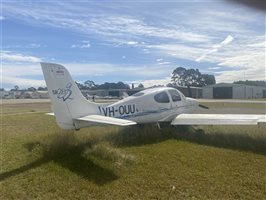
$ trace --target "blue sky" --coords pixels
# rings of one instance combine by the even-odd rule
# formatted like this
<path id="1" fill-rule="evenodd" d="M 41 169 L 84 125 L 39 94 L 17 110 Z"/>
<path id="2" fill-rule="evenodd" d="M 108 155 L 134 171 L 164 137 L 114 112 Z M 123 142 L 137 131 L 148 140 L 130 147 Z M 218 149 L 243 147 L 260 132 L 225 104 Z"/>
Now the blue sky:
<path id="1" fill-rule="evenodd" d="M 39 61 L 61 63 L 68 68 L 76 81 L 82 82 L 86 80 L 92 80 L 99 84 L 106 82 L 114 82 L 123 81 L 127 83 L 143 83 L 147 86 L 170 83 L 171 72 L 177 67 L 198 68 L 203 73 L 215 74 L 217 82 L 231 82 L 244 79 L 255 80 L 265 80 L 265 12 L 222 0 L 166 1 L 48 1 L 2 1 L 0 18 L 2 35 L 1 51 L 2 81 L 2 88 L 12 88 L 17 84 L 21 88 L 45 86 Z"/>

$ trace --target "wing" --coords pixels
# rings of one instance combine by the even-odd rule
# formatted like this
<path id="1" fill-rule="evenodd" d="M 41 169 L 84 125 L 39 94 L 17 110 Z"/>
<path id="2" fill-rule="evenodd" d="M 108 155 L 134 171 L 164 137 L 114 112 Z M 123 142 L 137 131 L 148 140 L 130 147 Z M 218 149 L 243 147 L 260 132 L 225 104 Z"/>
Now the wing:
<path id="1" fill-rule="evenodd" d="M 266 115 L 259 115 L 239 114 L 179 114 L 171 123 L 171 125 L 256 125 L 261 122 L 266 122 Z"/>
<path id="2" fill-rule="evenodd" d="M 100 115 L 90 115 L 83 117 L 79 118 L 75 118 L 74 120 L 79 121 L 89 122 L 99 124 L 113 125 L 126 126 L 138 124 L 136 122 L 128 120 L 121 119 L 110 117 L 108 117 Z"/>
<path id="3" fill-rule="evenodd" d="M 100 125 L 98 124 L 107 125 L 114 125 L 123 126 L 136 125 L 137 123 L 133 121 L 121 119 L 110 117 L 108 117 L 100 115 L 90 115 L 82 117 L 73 119 L 77 122 L 83 122 L 83 124 L 87 122 L 92 124 L 95 125 Z M 54 116 L 54 113 L 46 113 L 46 115 Z"/>

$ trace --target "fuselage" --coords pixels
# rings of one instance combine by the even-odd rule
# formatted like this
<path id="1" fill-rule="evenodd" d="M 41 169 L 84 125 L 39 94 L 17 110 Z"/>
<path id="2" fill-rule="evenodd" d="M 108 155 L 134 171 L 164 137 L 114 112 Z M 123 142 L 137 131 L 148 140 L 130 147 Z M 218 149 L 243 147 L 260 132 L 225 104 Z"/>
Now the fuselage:
<path id="1" fill-rule="evenodd" d="M 170 122 L 178 115 L 184 113 L 190 113 L 194 111 L 198 106 L 198 102 L 194 99 L 185 97 L 181 92 L 176 89 L 167 87 L 158 88 L 146 89 L 124 99 L 110 105 L 105 106 L 103 105 L 98 105 L 98 114 L 105 116 L 118 118 L 131 120 L 136 122 L 140 124 L 141 123 L 166 122 Z"/>

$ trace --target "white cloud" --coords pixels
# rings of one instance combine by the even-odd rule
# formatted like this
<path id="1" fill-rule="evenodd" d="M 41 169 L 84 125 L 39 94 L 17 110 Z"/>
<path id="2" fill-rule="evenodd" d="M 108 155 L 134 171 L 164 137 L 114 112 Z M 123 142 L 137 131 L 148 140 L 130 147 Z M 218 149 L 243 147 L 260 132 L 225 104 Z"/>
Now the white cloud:
<path id="1" fill-rule="evenodd" d="M 127 44 L 130 45 L 137 45 L 139 43 L 135 41 L 128 41 Z"/>
<path id="2" fill-rule="evenodd" d="M 90 48 L 91 46 L 91 45 L 89 41 L 84 41 L 86 40 L 82 41 L 78 44 L 75 44 L 71 45 L 71 48 L 82 48 L 80 49 L 86 48 Z"/>
<path id="3" fill-rule="evenodd" d="M 160 54 L 164 54 L 165 55 L 174 57 L 180 59 L 194 60 L 196 58 L 204 52 L 205 50 L 204 48 L 181 44 L 161 44 L 159 45 L 147 45 L 147 48 L 159 51 Z"/>
<path id="4" fill-rule="evenodd" d="M 5 17 L 4 16 L 0 16 L 0 21 L 5 20 Z"/>
<path id="5" fill-rule="evenodd" d="M 171 77 L 169 76 L 166 77 L 161 79 L 155 79 L 145 80 L 141 80 L 129 81 L 126 83 L 141 83 L 145 86 L 144 87 L 148 88 L 146 87 L 151 87 L 155 85 L 162 85 L 166 86 L 167 84 L 171 82 Z"/>
<path id="6" fill-rule="evenodd" d="M 126 45 L 137 48 L 144 54 L 150 54 L 155 53 L 157 57 L 170 56 L 179 59 L 193 61 L 204 61 L 204 64 L 214 65 L 219 65 L 219 67 L 209 67 L 210 70 L 216 71 L 220 70 L 221 74 L 217 74 L 218 79 L 232 80 L 240 77 L 233 74 L 247 70 L 246 79 L 254 78 L 256 72 L 258 78 L 263 79 L 265 68 L 265 40 L 264 27 L 261 21 L 266 16 L 245 9 L 232 6 L 224 6 L 223 3 L 204 5 L 206 4 L 182 4 L 182 9 L 170 8 L 168 4 L 164 4 L 158 13 L 157 10 L 146 9 L 151 4 L 141 4 L 144 9 L 140 9 L 136 12 L 136 7 L 141 6 L 136 4 L 124 5 L 123 3 L 101 6 L 100 2 L 96 10 L 94 6 L 84 6 L 67 2 L 57 2 L 52 4 L 48 4 L 43 7 L 36 3 L 24 4 L 17 5 L 5 3 L 4 10 L 8 17 L 14 17 L 32 24 L 40 24 L 69 30 L 84 35 L 88 35 L 99 38 L 106 43 L 113 44 L 117 46 Z M 88 64 L 88 69 L 96 74 L 102 74 L 102 67 L 106 67 L 104 74 L 111 74 L 128 72 L 132 73 L 136 71 L 142 76 L 149 74 L 154 77 L 158 76 L 162 73 L 161 77 L 165 76 L 164 69 L 160 70 L 151 67 L 119 66 L 97 63 L 93 68 L 92 64 Z M 32 60 L 31 56 L 18 54 L 6 57 L 12 60 L 17 59 L 28 60 Z M 90 48 L 90 43 L 80 43 L 71 45 L 74 48 Z M 218 44 L 214 45 L 220 37 L 225 35 L 229 35 L 223 41 Z M 81 66 L 74 70 L 78 74 L 86 73 Z M 166 65 L 169 64 L 161 61 L 157 63 Z M 227 71 L 221 71 L 225 65 Z M 79 68 L 82 73 L 78 72 Z"/>
<path id="7" fill-rule="evenodd" d="M 221 68 L 222 67 L 210 67 L 207 69 L 212 70 L 217 70 Z"/>
<path id="8" fill-rule="evenodd" d="M 157 65 L 168 65 L 172 63 L 170 62 L 165 61 L 163 62 L 158 62 Z"/>
<path id="9" fill-rule="evenodd" d="M 29 47 L 34 48 L 40 48 L 42 46 L 39 44 L 33 43 L 29 45 L 31 46 Z"/>
<path id="10" fill-rule="evenodd" d="M 3 76 L 2 79 L 2 81 L 4 84 L 12 86 L 17 85 L 21 88 L 36 87 L 42 87 L 46 86 L 46 85 L 44 80 L 37 80 L 24 78 L 18 77 Z"/>
<path id="11" fill-rule="evenodd" d="M 168 44 L 156 45 L 149 45 L 148 48 L 157 49 L 161 54 L 168 55 L 172 56 L 178 59 L 195 60 L 199 59 L 204 57 L 204 62 L 209 63 L 209 65 L 215 64 L 220 66 L 213 68 L 208 68 L 216 71 L 220 71 L 221 73 L 216 75 L 218 81 L 223 81 L 221 80 L 232 82 L 240 79 L 245 70 L 247 71 L 246 76 L 245 74 L 246 79 L 259 80 L 265 80 L 265 36 L 256 35 L 250 36 L 239 36 L 233 40 L 233 37 L 229 35 L 226 39 L 216 46 L 216 49 L 219 45 L 219 49 L 208 50 L 207 45 L 203 45 L 193 46 L 177 44 L 173 45 Z M 222 66 L 233 69 L 232 70 L 222 71 Z M 242 75 L 239 73 L 243 71 Z"/>
<path id="12" fill-rule="evenodd" d="M 1 55 L 1 59 L 4 61 L 13 62 L 40 62 L 41 60 L 40 58 L 32 56 L 20 54 L 21 53 L 17 53 L 6 51 L 2 51 L 0 54 Z"/>
<path id="13" fill-rule="evenodd" d="M 12 6 L 12 4 L 5 4 L 4 8 L 5 12 L 14 17 L 21 19 L 30 23 L 45 24 L 51 26 L 67 29 L 84 34 L 94 34 L 102 39 L 106 41 L 112 42 L 115 40 L 124 40 L 127 45 L 138 45 L 140 39 L 144 38 L 156 38 L 190 42 L 206 42 L 210 41 L 210 37 L 204 34 L 201 34 L 196 31 L 185 29 L 181 26 L 168 26 L 166 22 L 164 26 L 151 23 L 143 18 L 135 17 L 138 15 L 119 14 L 111 12 L 107 13 L 99 7 L 97 11 L 101 10 L 98 14 L 94 9 L 89 11 L 87 6 L 85 11 L 79 4 L 71 4 L 66 2 L 61 4 L 55 3 L 47 9 L 43 9 L 42 6 L 34 4 L 28 5 Z M 65 12 L 67 8 L 68 12 Z"/>
<path id="14" fill-rule="evenodd" d="M 96 64 L 88 63 L 79 64 L 73 63 L 63 63 L 64 66 L 69 70 L 71 74 L 75 79 L 81 76 L 95 77 L 100 76 L 107 77 L 105 81 L 108 81 L 108 77 L 113 76 L 123 76 L 125 75 L 135 77 L 139 77 L 144 80 L 151 79 L 149 82 L 157 80 L 157 78 L 162 76 L 166 76 L 172 72 L 172 67 L 166 66 L 163 67 L 159 66 L 130 66 L 116 65 L 104 63 L 94 63 Z M 40 80 L 34 80 L 34 78 L 24 78 L 27 77 L 37 77 L 42 76 L 41 68 L 39 64 L 27 64 L 3 63 L 2 72 L 2 83 L 5 85 L 9 84 L 10 85 L 14 85 L 14 84 L 25 87 L 32 86 L 36 87 L 39 86 L 43 86 L 44 81 Z"/>
<path id="15" fill-rule="evenodd" d="M 230 35 L 228 35 L 221 43 L 214 45 L 212 49 L 209 50 L 194 61 L 199 62 L 201 61 L 207 56 L 218 51 L 218 50 L 226 45 L 230 44 L 233 40 L 234 38 Z"/>
<path id="16" fill-rule="evenodd" d="M 33 43 L 29 44 L 27 44 L 21 45 L 23 44 L 8 45 L 3 45 L 3 48 L 6 49 L 17 49 L 21 48 L 19 49 L 23 48 L 32 49 L 38 48 L 46 46 L 44 45 Z"/>

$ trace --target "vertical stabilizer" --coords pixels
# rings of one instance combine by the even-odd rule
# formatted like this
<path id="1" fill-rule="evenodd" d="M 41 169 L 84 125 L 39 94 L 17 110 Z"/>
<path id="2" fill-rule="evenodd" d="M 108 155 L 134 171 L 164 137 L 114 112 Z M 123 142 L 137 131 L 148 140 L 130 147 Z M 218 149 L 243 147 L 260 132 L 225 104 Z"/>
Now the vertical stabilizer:
<path id="1" fill-rule="evenodd" d="M 93 102 L 87 101 L 71 77 L 69 73 L 65 67 L 61 65 L 57 64 L 49 63 L 41 63 L 41 65 L 44 76 L 48 90 L 52 105 L 52 108 L 56 118 L 57 123 L 61 128 L 66 129 L 77 129 L 77 128 L 73 120 L 75 118 L 82 117 L 91 114 L 97 113 L 97 108 Z"/>

